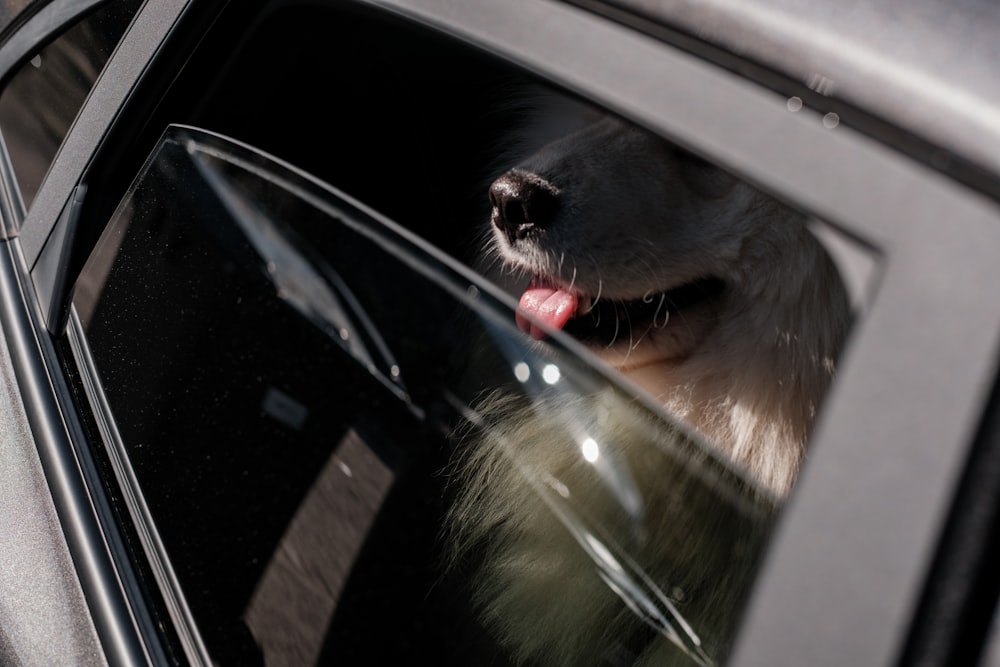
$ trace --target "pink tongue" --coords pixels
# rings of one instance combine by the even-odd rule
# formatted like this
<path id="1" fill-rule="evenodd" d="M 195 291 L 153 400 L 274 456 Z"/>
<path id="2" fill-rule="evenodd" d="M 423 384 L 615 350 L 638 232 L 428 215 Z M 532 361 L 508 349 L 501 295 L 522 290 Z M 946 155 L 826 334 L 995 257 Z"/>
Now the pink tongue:
<path id="1" fill-rule="evenodd" d="M 577 310 L 578 302 L 576 294 L 546 284 L 535 276 L 521 297 L 516 315 L 517 323 L 521 330 L 529 334 L 536 340 L 542 340 L 547 334 L 537 325 L 543 323 L 554 329 L 561 329 Z"/>

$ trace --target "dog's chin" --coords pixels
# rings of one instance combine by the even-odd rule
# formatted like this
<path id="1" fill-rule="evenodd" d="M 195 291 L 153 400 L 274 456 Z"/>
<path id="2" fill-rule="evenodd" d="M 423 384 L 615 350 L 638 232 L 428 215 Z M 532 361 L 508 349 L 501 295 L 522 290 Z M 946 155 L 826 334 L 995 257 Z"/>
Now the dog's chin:
<path id="1" fill-rule="evenodd" d="M 725 285 L 720 279 L 706 278 L 638 299 L 600 302 L 569 320 L 563 329 L 625 375 L 657 375 L 649 370 L 661 371 L 665 368 L 680 363 L 695 353 L 717 322 L 721 303 L 725 293 Z"/>
<path id="2" fill-rule="evenodd" d="M 672 314 L 670 322 L 665 326 L 631 327 L 612 342 L 581 339 L 583 343 L 594 353 L 621 373 L 635 381 L 656 396 L 663 392 L 664 373 L 693 357 L 711 334 L 718 321 L 718 301 L 700 304 L 684 311 Z"/>
<path id="3" fill-rule="evenodd" d="M 537 339 L 546 336 L 540 324 L 562 329 L 626 375 L 647 367 L 663 368 L 680 362 L 694 354 L 716 323 L 727 292 L 726 282 L 714 276 L 703 276 L 665 288 L 637 290 L 633 298 L 612 298 L 602 295 L 608 287 L 599 283 L 588 288 L 585 281 L 574 273 L 571 279 L 552 276 L 536 266 L 530 255 L 516 252 L 498 241 L 500 256 L 510 270 L 532 276 L 525 294 L 539 287 L 544 294 L 530 300 L 536 303 L 527 309 L 527 317 L 519 310 L 519 326 Z M 563 310 L 564 316 L 540 315 L 544 310 Z M 564 296 L 548 301 L 549 295 L 558 292 Z M 539 299 L 547 301 L 544 307 L 537 306 Z M 570 315 L 566 312 L 570 307 L 576 310 Z M 521 308 L 527 303 L 522 295 Z"/>

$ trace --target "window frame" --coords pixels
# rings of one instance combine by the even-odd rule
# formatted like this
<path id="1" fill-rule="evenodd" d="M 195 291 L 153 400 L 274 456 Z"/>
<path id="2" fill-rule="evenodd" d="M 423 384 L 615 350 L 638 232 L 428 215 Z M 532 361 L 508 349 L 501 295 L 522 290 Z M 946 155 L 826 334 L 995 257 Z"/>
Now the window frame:
<path id="1" fill-rule="evenodd" d="M 781 96 L 662 42 L 555 0 L 525 0 L 516 13 L 491 0 L 364 0 L 367 4 L 483 49 L 644 124 L 851 235 L 882 254 L 881 279 L 869 312 L 855 327 L 838 377 L 815 432 L 809 462 L 782 518 L 731 664 L 893 664 L 900 654 L 996 372 L 1000 341 L 1000 302 L 990 296 L 1000 274 L 1000 214 L 996 202 L 843 125 L 830 131 L 815 111 L 787 112 Z M 129 113 L 118 114 L 140 84 L 147 68 L 193 3 L 189 0 L 159 0 L 145 5 L 94 88 L 38 194 L 19 234 L 20 262 L 32 272 L 25 293 L 37 295 L 44 316 L 31 314 L 37 333 L 61 334 L 65 322 L 57 306 L 67 297 L 66 277 L 53 270 L 71 249 L 74 215 L 72 202 L 106 136 L 120 123 L 135 122 Z M 86 449 L 77 429 L 68 424 L 63 432 L 35 433 L 59 452 Z M 59 473 L 77 480 L 59 502 L 85 505 L 98 490 L 80 482 L 79 470 Z M 57 390 L 60 407 L 28 400 L 29 414 L 72 416 L 66 390 Z M 22 378 L 28 386 L 45 387 L 61 375 L 50 353 L 41 370 Z M 100 535 L 90 535 L 73 546 L 91 557 L 107 546 Z M 51 338 L 39 336 L 41 348 L 51 347 Z"/>

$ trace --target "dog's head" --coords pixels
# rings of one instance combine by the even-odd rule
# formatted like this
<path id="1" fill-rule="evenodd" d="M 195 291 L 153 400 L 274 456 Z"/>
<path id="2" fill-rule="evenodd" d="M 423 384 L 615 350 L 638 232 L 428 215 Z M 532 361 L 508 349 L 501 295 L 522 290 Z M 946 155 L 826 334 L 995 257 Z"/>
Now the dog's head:
<path id="1" fill-rule="evenodd" d="M 609 115 L 547 145 L 499 177 L 490 185 L 492 248 L 506 266 L 531 279 L 521 298 L 519 321 L 523 329 L 539 339 L 545 333 L 539 323 L 566 330 L 604 350 L 626 350 L 631 363 L 644 363 L 643 349 L 660 358 L 681 358 L 690 353 L 712 321 L 728 288 L 745 279 L 748 240 L 762 236 L 761 194 L 722 170 L 640 128 Z"/>

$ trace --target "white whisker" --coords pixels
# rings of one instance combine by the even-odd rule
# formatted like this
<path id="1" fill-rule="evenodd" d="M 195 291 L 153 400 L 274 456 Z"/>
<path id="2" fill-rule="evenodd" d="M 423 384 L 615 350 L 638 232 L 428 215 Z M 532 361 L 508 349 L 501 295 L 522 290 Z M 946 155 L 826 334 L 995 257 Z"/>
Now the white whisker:
<path id="1" fill-rule="evenodd" d="M 653 328 L 662 328 L 667 326 L 670 318 L 670 310 L 666 306 L 666 293 L 661 293 L 659 303 L 652 319 Z M 662 325 L 658 325 L 657 322 L 658 317 L 661 310 L 663 311 L 664 316 Z"/>

